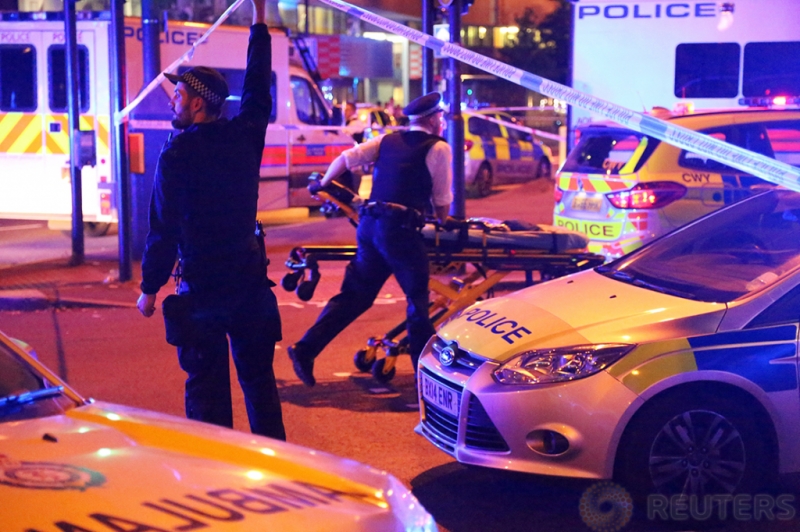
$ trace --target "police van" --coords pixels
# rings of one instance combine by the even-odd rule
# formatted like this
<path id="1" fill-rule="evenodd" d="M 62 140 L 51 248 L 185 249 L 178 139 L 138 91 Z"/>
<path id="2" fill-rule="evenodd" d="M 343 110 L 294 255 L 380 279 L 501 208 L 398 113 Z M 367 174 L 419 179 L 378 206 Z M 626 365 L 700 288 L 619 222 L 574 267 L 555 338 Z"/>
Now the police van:
<path id="1" fill-rule="evenodd" d="M 573 86 L 576 90 L 634 110 L 643 111 L 654 107 L 712 109 L 736 107 L 743 98 L 749 103 L 761 103 L 778 96 L 800 96 L 800 25 L 800 3 L 795 0 L 738 0 L 722 1 L 700 0 L 583 0 L 574 6 Z M 571 129 L 592 120 L 590 112 L 573 107 L 570 119 Z"/>
<path id="2" fill-rule="evenodd" d="M 595 0 L 575 6 L 574 88 L 634 110 L 648 110 L 651 115 L 789 164 L 800 165 L 800 114 L 796 109 L 800 94 L 800 27 L 793 23 L 800 15 L 800 2 L 787 0 L 740 0 L 720 3 L 697 0 L 692 2 Z M 559 172 L 555 192 L 554 224 L 583 232 L 590 237 L 589 249 L 610 259 L 624 255 L 664 233 L 730 203 L 743 199 L 765 182 L 729 166 L 607 122 L 597 122 L 589 112 L 574 108 L 570 116 L 576 143 Z"/>
<path id="3" fill-rule="evenodd" d="M 30 13 L 5 12 L 0 20 L 0 167 L 0 218 L 69 221 L 72 213 L 63 14 L 46 12 Z M 309 173 L 324 170 L 337 155 L 355 143 L 340 127 L 327 127 L 336 121 L 334 112 L 300 58 L 294 41 L 282 32 L 271 30 L 273 55 L 272 92 L 274 104 L 262 160 L 259 211 L 312 204 L 305 188 Z M 79 74 L 80 129 L 94 131 L 95 165 L 82 168 L 82 193 L 83 217 L 89 228 L 103 228 L 117 221 L 117 185 L 112 174 L 110 67 L 111 22 L 106 12 L 79 12 L 77 27 Z M 236 113 L 243 81 L 249 30 L 243 27 L 221 26 L 202 44 L 197 47 L 192 58 L 178 69 L 178 73 L 196 64 L 216 67 L 227 77 L 232 95 L 226 107 Z M 132 173 L 152 176 L 161 141 L 156 144 L 155 153 L 145 158 L 141 152 L 149 133 L 160 131 L 164 138 L 172 128 L 168 101 L 174 87 L 166 81 L 143 102 L 144 115 L 134 111 L 129 122 L 129 131 L 142 133 L 144 140 L 132 133 L 131 150 Z M 187 51 L 209 28 L 203 24 L 171 21 L 161 34 L 161 64 L 164 69 Z M 125 18 L 126 77 L 128 101 L 132 100 L 143 87 L 141 19 Z M 134 196 L 149 197 L 149 191 L 134 191 Z"/>

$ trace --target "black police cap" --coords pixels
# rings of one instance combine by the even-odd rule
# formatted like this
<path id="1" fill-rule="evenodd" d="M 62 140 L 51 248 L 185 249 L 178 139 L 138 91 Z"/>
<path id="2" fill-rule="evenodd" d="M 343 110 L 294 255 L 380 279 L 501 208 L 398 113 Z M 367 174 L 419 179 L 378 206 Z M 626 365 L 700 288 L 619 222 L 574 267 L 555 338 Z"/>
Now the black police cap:
<path id="1" fill-rule="evenodd" d="M 214 105 L 221 105 L 230 94 L 227 82 L 220 72 L 215 69 L 208 67 L 200 66 L 191 68 L 180 75 L 176 75 L 164 72 L 164 76 L 173 83 L 183 82 L 191 87 L 204 99 L 208 102 Z"/>
<path id="2" fill-rule="evenodd" d="M 416 99 L 411 102 L 403 109 L 403 113 L 411 120 L 418 119 L 443 110 L 440 106 L 441 98 L 441 94 L 437 92 L 432 92 Z"/>

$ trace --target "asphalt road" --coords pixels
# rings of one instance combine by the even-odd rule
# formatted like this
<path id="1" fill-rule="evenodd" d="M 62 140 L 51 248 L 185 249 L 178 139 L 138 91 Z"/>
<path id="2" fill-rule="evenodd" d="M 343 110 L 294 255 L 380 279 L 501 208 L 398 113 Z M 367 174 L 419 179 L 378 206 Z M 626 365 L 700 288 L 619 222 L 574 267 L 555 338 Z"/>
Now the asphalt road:
<path id="1" fill-rule="evenodd" d="M 544 477 L 462 466 L 414 433 L 418 418 L 411 366 L 408 356 L 400 358 L 396 377 L 386 386 L 355 370 L 351 358 L 370 336 L 383 334 L 402 319 L 406 307 L 400 289 L 391 279 L 384 288 L 374 306 L 328 346 L 316 363 L 317 386 L 309 390 L 295 377 L 285 350 L 314 320 L 325 301 L 337 292 L 345 267 L 341 263 L 324 263 L 322 280 L 311 302 L 302 302 L 293 294 L 277 288 L 285 337 L 278 347 L 275 364 L 289 440 L 386 470 L 408 485 L 440 525 L 440 530 L 452 532 L 589 530 L 579 514 L 579 500 L 594 481 Z M 28 312 L 0 312 L 0 329 L 33 345 L 43 362 L 57 371 L 85 396 L 183 416 L 183 373 L 178 367 L 174 350 L 164 342 L 163 323 L 159 316 L 146 320 L 132 308 L 77 308 Z M 468 214 L 548 223 L 552 204 L 552 186 L 544 182 L 535 182 L 519 187 L 512 187 L 491 197 L 468 202 Z M 284 270 L 281 264 L 292 246 L 300 244 L 344 244 L 352 241 L 355 232 L 343 218 L 270 228 L 268 232 L 273 279 L 278 281 Z M 632 531 L 689 530 L 683 522 L 665 524 L 648 520 L 642 507 L 637 507 L 632 522 L 623 528 L 606 529 Z M 731 520 L 709 526 L 717 530 L 798 530 L 797 521 L 777 523 L 737 523 Z M 0 233 L 0 258 L 11 241 L 24 250 L 31 242 L 11 230 Z M 235 428 L 248 430 L 241 393 L 234 384 Z M 114 247 L 116 237 L 110 236 L 93 241 L 98 253 L 107 259 L 105 248 Z M 118 286 L 134 302 L 137 295 L 135 282 Z M 34 237 L 50 242 L 67 237 L 37 233 L 40 229 L 30 228 Z"/>

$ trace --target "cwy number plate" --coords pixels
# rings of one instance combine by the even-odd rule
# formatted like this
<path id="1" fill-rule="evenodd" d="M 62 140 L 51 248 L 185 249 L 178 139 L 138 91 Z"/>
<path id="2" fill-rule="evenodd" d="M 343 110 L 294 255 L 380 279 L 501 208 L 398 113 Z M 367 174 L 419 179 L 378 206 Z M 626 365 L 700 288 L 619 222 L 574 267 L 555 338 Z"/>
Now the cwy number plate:
<path id="1" fill-rule="evenodd" d="M 459 393 L 427 377 L 422 373 L 421 377 L 422 391 L 424 399 L 438 408 L 452 415 L 457 417 L 460 401 L 460 397 Z"/>

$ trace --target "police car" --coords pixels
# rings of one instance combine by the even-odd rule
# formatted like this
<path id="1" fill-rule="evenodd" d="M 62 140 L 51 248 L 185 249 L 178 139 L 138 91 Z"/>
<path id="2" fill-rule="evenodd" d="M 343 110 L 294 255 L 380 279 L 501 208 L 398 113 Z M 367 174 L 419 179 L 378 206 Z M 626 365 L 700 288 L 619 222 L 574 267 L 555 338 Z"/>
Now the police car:
<path id="1" fill-rule="evenodd" d="M 800 323 L 800 193 L 775 189 L 750 197 L 681 228 L 614 262 L 475 304 L 441 327 L 425 348 L 419 366 L 421 421 L 416 431 L 461 463 L 539 474 L 617 480 L 634 493 L 709 495 L 757 489 L 775 473 L 800 472 L 800 390 L 798 386 L 798 327 Z"/>
<path id="2" fill-rule="evenodd" d="M 467 122 L 465 134 L 465 182 L 469 192 L 474 196 L 483 197 L 491 193 L 493 185 L 527 181 L 539 177 L 550 177 L 552 172 L 552 153 L 549 147 L 534 139 L 529 128 L 525 127 L 513 117 L 505 113 L 493 112 L 472 113 L 464 112 Z"/>
<path id="3" fill-rule="evenodd" d="M 622 127 L 610 124 L 588 124 L 577 131 L 579 139 L 557 176 L 555 192 L 554 225 L 582 232 L 590 238 L 589 250 L 613 259 L 631 251 L 656 237 L 712 211 L 748 196 L 755 186 L 765 184 L 762 180 L 716 161 Z M 800 110 L 743 110 L 707 112 L 677 116 L 658 116 L 690 129 L 790 164 L 800 165 Z"/>
<path id="4" fill-rule="evenodd" d="M 113 530 L 164 531 L 206 529 L 240 531 L 266 530 L 297 531 L 436 531 L 434 520 L 396 478 L 357 463 L 287 443 L 162 414 L 84 399 L 39 363 L 29 352 L 0 333 L 0 501 L 0 523 L 4 532 L 50 530 L 95 532 Z"/>

